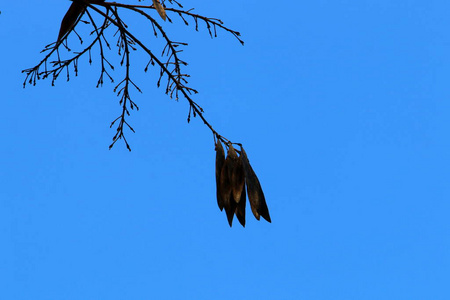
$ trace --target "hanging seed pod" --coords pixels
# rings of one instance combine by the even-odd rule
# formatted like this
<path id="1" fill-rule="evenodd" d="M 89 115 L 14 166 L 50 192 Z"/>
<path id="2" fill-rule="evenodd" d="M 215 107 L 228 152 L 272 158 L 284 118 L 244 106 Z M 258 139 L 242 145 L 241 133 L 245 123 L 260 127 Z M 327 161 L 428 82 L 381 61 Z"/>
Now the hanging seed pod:
<path id="1" fill-rule="evenodd" d="M 232 190 L 234 200 L 238 203 L 240 202 L 242 192 L 244 188 L 245 184 L 245 179 L 244 170 L 243 166 L 242 161 L 237 155 L 235 150 L 230 145 L 231 159 L 232 157 L 234 167 L 231 174 L 230 174 Z M 244 200 L 245 202 L 245 198 L 244 196 Z"/>
<path id="2" fill-rule="evenodd" d="M 242 161 L 243 166 L 245 175 L 245 180 L 247 187 L 247 192 L 252 212 L 258 221 L 261 216 L 269 222 L 271 222 L 271 220 L 268 209 L 262 189 L 259 181 L 257 177 L 250 164 L 245 151 L 241 145 L 241 153 L 240 157 Z"/>
<path id="3" fill-rule="evenodd" d="M 253 171 L 246 156 L 246 154 L 242 147 L 241 148 L 241 153 L 240 157 L 242 161 L 244 169 L 246 185 L 247 187 L 247 192 L 249 200 L 250 205 L 252 212 L 257 220 L 260 220 L 260 215 L 258 211 L 259 201 L 259 193 L 256 187 L 257 186 L 256 181 L 256 176 Z"/>
<path id="4" fill-rule="evenodd" d="M 245 185 L 243 185 L 242 188 L 241 197 L 238 203 L 237 204 L 235 213 L 237 218 L 242 226 L 245 227 L 245 207 L 246 207 Z"/>
<path id="5" fill-rule="evenodd" d="M 155 8 L 161 17 L 165 22 L 166 19 L 166 15 L 165 8 L 160 4 L 159 0 L 153 0 L 153 3 Z"/>
<path id="6" fill-rule="evenodd" d="M 86 6 L 83 2 L 74 0 L 65 15 L 61 23 L 60 30 L 58 36 L 57 42 L 58 42 L 64 38 L 74 27 L 84 12 L 86 8 Z"/>
<path id="7" fill-rule="evenodd" d="M 217 141 L 215 145 L 216 157 L 215 167 L 216 181 L 216 190 L 217 202 L 219 207 L 222 212 L 224 205 L 224 204 L 221 193 L 221 183 L 220 185 L 221 179 L 221 173 L 225 160 L 225 155 L 223 147 L 221 142 L 217 138 Z"/>
<path id="8" fill-rule="evenodd" d="M 234 200 L 237 204 L 236 211 L 235 213 L 241 225 L 245 227 L 245 202 L 246 198 L 245 193 L 245 179 L 244 170 L 243 166 L 242 161 L 237 155 L 234 149 L 232 149 L 232 157 L 234 164 L 234 168 L 231 177 L 232 195 Z"/>
<path id="9" fill-rule="evenodd" d="M 233 172 L 234 165 L 234 161 L 232 157 L 234 149 L 230 151 L 231 147 L 230 147 L 227 154 L 224 164 L 221 171 L 220 180 L 220 196 L 223 202 L 223 206 L 225 210 L 230 227 L 232 226 L 232 222 L 236 208 L 236 203 L 234 199 L 233 200 L 231 181 L 231 175 Z"/>

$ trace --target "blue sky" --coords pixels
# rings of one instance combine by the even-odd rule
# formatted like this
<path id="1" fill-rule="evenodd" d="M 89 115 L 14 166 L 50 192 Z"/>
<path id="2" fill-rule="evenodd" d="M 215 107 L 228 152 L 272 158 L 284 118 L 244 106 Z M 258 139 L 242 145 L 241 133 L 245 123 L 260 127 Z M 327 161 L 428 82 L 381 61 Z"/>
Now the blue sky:
<path id="1" fill-rule="evenodd" d="M 2 67 L 1 77 L 2 97 L 0 176 L 0 299 L 441 299 L 449 299 L 450 259 L 450 170 L 450 22 L 448 1 L 300 1 L 276 4 L 272 1 L 181 1 L 187 9 L 195 6 L 197 13 L 222 19 L 226 25 L 242 33 L 245 47 L 224 31 L 212 40 L 203 26 L 197 33 L 169 13 L 175 24 L 163 23 L 173 40 L 190 42 L 181 55 L 191 64 L 185 69 L 191 76 L 190 85 L 201 92 L 193 98 L 205 109 L 205 116 L 221 134 L 236 142 L 242 142 L 263 187 L 273 222 L 256 221 L 247 211 L 247 226 L 228 226 L 224 212 L 219 211 L 215 198 L 214 147 L 212 135 L 198 118 L 187 124 L 187 102 L 170 100 L 156 85 L 156 68 L 145 74 L 146 55 L 136 52 L 132 59 L 133 77 L 144 92 L 131 95 L 141 108 L 129 118 L 137 134 L 127 134 L 133 152 L 120 143 L 108 150 L 114 131 L 108 125 L 121 111 L 111 83 L 95 89 L 100 67 L 95 55 L 92 67 L 81 59 L 79 75 L 68 82 L 62 76 L 53 88 L 47 79 L 23 90 L 21 69 L 32 67 L 43 57 L 39 50 L 56 39 L 61 19 L 70 1 L 7 1 L 1 5 L 0 28 Z M 130 17 L 130 28 L 152 45 L 158 46 L 145 19 Z M 108 55 L 116 66 L 116 82 L 123 76 L 113 51 Z"/>

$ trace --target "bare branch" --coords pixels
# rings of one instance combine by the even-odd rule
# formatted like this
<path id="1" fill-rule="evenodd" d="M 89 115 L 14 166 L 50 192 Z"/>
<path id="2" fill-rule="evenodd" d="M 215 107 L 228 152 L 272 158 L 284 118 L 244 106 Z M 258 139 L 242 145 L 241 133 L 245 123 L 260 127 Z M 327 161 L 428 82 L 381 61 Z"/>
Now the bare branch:
<path id="1" fill-rule="evenodd" d="M 92 65 L 92 52 L 97 44 L 100 61 L 100 74 L 96 87 L 102 86 L 106 75 L 114 83 L 111 71 L 115 70 L 114 66 L 106 57 L 105 48 L 112 49 L 105 34 L 110 27 L 115 29 L 117 52 L 120 58 L 120 65 L 126 69 L 123 79 L 113 88 L 119 99 L 121 112 L 111 123 L 110 127 L 117 126 L 109 148 L 113 147 L 118 140 L 123 140 L 128 150 L 132 150 L 125 136 L 126 130 L 135 131 L 127 119 L 133 109 L 139 110 L 138 105 L 131 99 L 131 90 L 134 89 L 141 93 L 141 89 L 132 81 L 130 68 L 133 51 L 141 49 L 147 54 L 149 61 L 143 71 L 147 71 L 150 64 L 159 68 L 158 88 L 163 80 L 167 80 L 164 93 L 178 101 L 181 96 L 189 102 L 188 123 L 192 117 L 199 117 L 212 133 L 217 150 L 221 148 L 221 142 L 227 148 L 228 156 L 222 164 L 223 149 L 221 152 L 219 161 L 216 165 L 216 179 L 222 191 L 217 193 L 221 209 L 225 206 L 230 226 L 235 213 L 243 227 L 245 223 L 245 202 L 244 179 L 253 212 L 258 219 L 260 215 L 270 222 L 270 218 L 259 182 L 249 163 L 241 144 L 232 142 L 217 132 L 204 116 L 204 111 L 200 105 L 193 100 L 192 96 L 198 91 L 188 85 L 189 74 L 181 69 L 189 64 L 179 56 L 188 43 L 172 40 L 158 21 L 149 12 L 153 10 L 157 12 L 162 19 L 171 22 L 170 15 L 175 15 L 181 18 L 185 24 L 189 26 L 188 18 L 194 21 L 197 32 L 200 21 L 204 23 L 211 37 L 217 37 L 217 28 L 232 34 L 241 44 L 245 44 L 240 38 L 240 33 L 225 26 L 220 19 L 212 18 L 192 13 L 193 9 L 185 10 L 181 4 L 175 0 L 152 0 L 153 5 L 126 4 L 99 0 L 72 0 L 73 2 L 63 19 L 57 41 L 46 46 L 42 52 L 47 52 L 45 57 L 36 66 L 22 71 L 26 75 L 23 85 L 30 84 L 36 85 L 37 80 L 52 77 L 52 86 L 64 70 L 68 81 L 70 78 L 70 69 L 77 75 L 79 58 L 88 53 L 88 63 Z M 121 16 L 119 10 L 128 10 L 144 17 L 152 27 L 156 38 L 161 36 L 165 43 L 160 56 L 156 55 L 144 42 L 133 34 Z M 94 36 L 91 42 L 80 51 L 72 51 L 68 46 L 68 38 L 73 31 L 82 46 L 83 40 L 76 30 L 80 23 L 92 26 L 90 34 Z M 99 27 L 96 22 L 96 17 L 100 17 L 102 21 Z M 167 2 L 179 8 L 165 7 Z M 67 59 L 62 59 L 62 54 L 71 56 Z M 240 146 L 241 150 L 234 149 L 233 144 Z M 83 16 L 87 16 L 87 20 L 82 20 Z M 232 190 L 233 196 L 227 193 Z"/>

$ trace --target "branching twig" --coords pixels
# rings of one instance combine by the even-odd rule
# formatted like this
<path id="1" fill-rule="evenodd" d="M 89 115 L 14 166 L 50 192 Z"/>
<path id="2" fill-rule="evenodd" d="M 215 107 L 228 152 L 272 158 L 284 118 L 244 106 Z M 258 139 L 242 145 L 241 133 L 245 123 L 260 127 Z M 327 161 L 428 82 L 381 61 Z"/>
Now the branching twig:
<path id="1" fill-rule="evenodd" d="M 240 43 L 245 44 L 240 38 L 240 33 L 224 26 L 221 20 L 192 13 L 192 9 L 184 10 L 182 5 L 175 0 L 166 0 L 170 3 L 178 5 L 179 9 L 165 7 L 164 1 L 153 0 L 153 5 L 135 5 L 112 2 L 105 2 L 101 0 L 72 0 L 73 2 L 62 22 L 57 42 L 47 45 L 42 52 L 49 52 L 35 67 L 21 71 L 26 74 L 24 88 L 27 83 L 35 85 L 37 80 L 52 76 L 52 86 L 64 69 L 67 74 L 67 80 L 71 79 L 69 68 L 72 64 L 75 75 L 78 75 L 78 59 L 88 52 L 90 65 L 92 62 L 91 52 L 94 46 L 98 44 L 101 67 L 97 87 L 102 86 L 104 74 L 114 83 L 112 75 L 108 71 L 107 66 L 114 71 L 114 67 L 107 58 L 104 47 L 111 48 L 104 34 L 109 27 L 116 28 L 118 54 L 121 58 L 120 65 L 125 67 L 125 74 L 123 79 L 113 88 L 120 100 L 121 110 L 120 116 L 113 120 L 110 127 L 116 125 L 116 132 L 109 147 L 111 149 L 118 140 L 122 139 L 130 152 L 130 146 L 125 136 L 125 128 L 135 132 L 126 119 L 134 109 L 139 110 L 138 106 L 131 98 L 130 89 L 134 88 L 141 93 L 140 88 L 132 81 L 130 69 L 131 61 L 131 51 L 142 49 L 149 57 L 149 62 L 143 71 L 147 71 L 149 64 L 159 66 L 159 77 L 156 84 L 159 88 L 162 78 L 167 78 L 165 93 L 170 97 L 178 101 L 181 94 L 189 103 L 188 122 L 192 116 L 198 116 L 213 134 L 216 153 L 216 171 L 217 199 L 220 210 L 225 209 L 230 227 L 235 214 L 241 224 L 245 227 L 245 200 L 246 196 L 245 187 L 253 214 L 259 220 L 261 216 L 271 223 L 270 216 L 258 178 L 252 168 L 241 144 L 232 142 L 218 133 L 206 119 L 202 107 L 195 102 L 192 97 L 198 91 L 188 85 L 189 74 L 182 72 L 182 66 L 187 66 L 187 62 L 182 59 L 179 54 L 187 43 L 174 41 L 169 37 L 161 24 L 147 12 L 156 9 L 163 20 L 172 22 L 167 12 L 178 15 L 187 26 L 187 17 L 194 19 L 196 31 L 200 20 L 204 22 L 212 39 L 217 36 L 217 28 L 227 31 L 237 38 Z M 153 29 L 155 37 L 161 35 L 165 42 L 160 58 L 143 42 L 131 32 L 119 13 L 119 9 L 126 9 L 141 15 L 149 21 Z M 91 24 L 93 28 L 91 35 L 95 34 L 93 41 L 81 51 L 77 52 L 73 51 L 68 47 L 67 39 L 72 30 L 76 33 L 81 45 L 83 41 L 75 30 L 80 21 L 87 24 Z M 73 55 L 68 59 L 62 59 L 59 53 L 61 46 Z M 101 26 L 97 26 L 91 11 L 104 18 Z M 82 21 L 81 17 L 86 14 L 90 21 Z M 226 160 L 222 143 L 226 146 L 227 150 Z M 240 150 L 234 149 L 233 144 L 240 146 Z M 54 61 L 49 61 L 53 56 L 57 56 Z"/>
<path id="2" fill-rule="evenodd" d="M 111 23 L 117 28 L 119 35 L 118 47 L 121 58 L 121 65 L 125 63 L 126 76 L 114 89 L 120 97 L 119 103 L 122 107 L 122 113 L 110 125 L 118 124 L 110 149 L 119 139 L 123 139 L 128 149 L 131 149 L 125 137 L 124 128 L 128 128 L 134 132 L 134 130 L 125 119 L 130 113 L 129 109 L 139 109 L 136 103 L 131 100 L 129 88 L 131 85 L 141 92 L 138 86 L 134 84 L 130 77 L 130 49 L 136 50 L 133 45 L 137 45 L 149 55 L 150 59 L 149 64 L 158 65 L 161 71 L 156 86 L 160 86 L 163 75 L 168 78 L 164 92 L 172 98 L 179 99 L 180 92 L 189 103 L 188 123 L 192 115 L 200 117 L 204 123 L 218 139 L 228 145 L 231 141 L 219 134 L 205 118 L 203 109 L 191 98 L 191 94 L 196 94 L 197 90 L 187 86 L 189 75 L 182 72 L 181 66 L 186 66 L 187 62 L 179 57 L 180 48 L 188 43 L 172 41 L 159 22 L 144 10 L 154 10 L 153 5 L 139 5 L 110 2 L 79 0 L 72 0 L 82 2 L 87 6 L 86 13 L 90 23 L 93 27 L 92 33 L 96 35 L 92 42 L 80 52 L 73 52 L 74 56 L 65 60 L 60 59 L 59 48 L 67 40 L 68 34 L 62 39 L 45 47 L 44 52 L 49 51 L 42 61 L 34 67 L 23 71 L 26 75 L 24 86 L 28 83 L 35 85 L 37 80 L 52 76 L 52 86 L 63 70 L 67 71 L 67 80 L 70 79 L 69 65 L 73 66 L 76 76 L 78 72 L 78 59 L 87 52 L 89 53 L 89 63 L 92 63 L 91 52 L 94 46 L 98 43 L 101 65 L 100 76 L 96 87 L 102 86 L 105 73 L 113 83 L 113 77 L 107 70 L 106 65 L 114 71 L 114 67 L 105 56 L 104 43 L 110 50 L 110 46 L 104 33 Z M 166 44 L 161 55 L 168 58 L 164 63 L 139 39 L 130 32 L 118 12 L 118 8 L 127 9 L 141 14 L 151 23 L 156 37 L 161 34 Z M 191 10 L 164 7 L 166 11 L 175 13 L 182 18 L 185 24 L 190 25 L 183 16 L 187 16 L 193 18 L 195 22 L 195 29 L 198 30 L 198 19 L 205 23 L 211 37 L 217 36 L 216 27 L 233 34 L 243 45 L 243 41 L 239 38 L 240 33 L 224 26 L 221 20 L 192 13 Z M 103 17 L 103 23 L 99 28 L 96 24 L 92 15 L 90 9 Z M 58 53 L 57 60 L 50 62 L 51 67 L 46 66 L 54 53 Z M 179 2 L 173 0 L 169 3 L 174 3 L 183 8 Z M 101 11 L 97 6 L 106 8 L 106 12 Z M 77 26 L 81 18 L 81 15 L 73 27 Z M 65 46 L 70 53 L 69 47 Z"/>

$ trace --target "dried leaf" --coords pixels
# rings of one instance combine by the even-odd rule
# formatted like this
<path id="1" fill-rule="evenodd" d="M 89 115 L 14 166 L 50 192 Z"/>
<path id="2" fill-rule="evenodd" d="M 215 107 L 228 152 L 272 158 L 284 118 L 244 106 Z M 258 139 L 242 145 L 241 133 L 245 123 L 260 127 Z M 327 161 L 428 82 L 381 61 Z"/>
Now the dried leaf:
<path id="1" fill-rule="evenodd" d="M 74 27 L 84 12 L 86 8 L 86 6 L 83 2 L 79 1 L 73 1 L 71 5 L 65 15 L 61 23 L 60 30 L 58 36 L 57 42 L 58 42 L 64 38 Z"/>
<path id="2" fill-rule="evenodd" d="M 218 139 L 217 142 L 215 146 L 216 156 L 215 170 L 216 176 L 216 186 L 217 202 L 220 209 L 222 211 L 224 206 L 223 201 L 220 190 L 221 186 L 220 184 L 221 180 L 220 177 L 221 173 L 225 160 L 225 155 L 224 150 L 222 144 Z"/>
<path id="3" fill-rule="evenodd" d="M 240 157 L 242 161 L 243 166 L 245 175 L 245 180 L 247 187 L 247 192 L 252 212 L 258 221 L 261 216 L 269 222 L 271 222 L 270 216 L 263 192 L 259 181 L 249 162 L 248 158 L 245 151 L 241 145 L 241 153 Z"/>
<path id="4" fill-rule="evenodd" d="M 153 3 L 155 8 L 161 17 L 165 22 L 166 19 L 166 13 L 164 7 L 160 4 L 159 0 L 153 0 Z"/>

